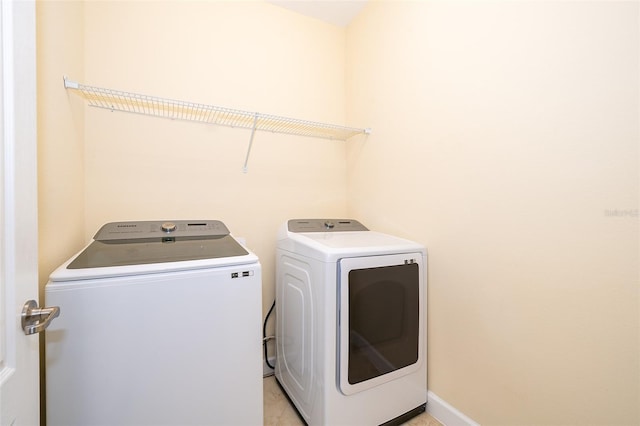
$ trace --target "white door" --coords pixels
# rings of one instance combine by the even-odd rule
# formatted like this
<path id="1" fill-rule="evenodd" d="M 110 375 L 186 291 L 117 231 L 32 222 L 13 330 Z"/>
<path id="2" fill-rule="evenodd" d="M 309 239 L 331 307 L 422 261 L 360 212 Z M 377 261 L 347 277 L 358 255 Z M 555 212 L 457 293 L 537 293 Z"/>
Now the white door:
<path id="1" fill-rule="evenodd" d="M 0 426 L 30 426 L 39 424 L 39 334 L 26 336 L 21 329 L 21 312 L 26 300 L 38 299 L 37 242 L 36 99 L 35 58 L 35 4 L 33 0 L 22 1 L 0 0 L 0 43 L 1 55 L 0 84 L 0 320 Z"/>

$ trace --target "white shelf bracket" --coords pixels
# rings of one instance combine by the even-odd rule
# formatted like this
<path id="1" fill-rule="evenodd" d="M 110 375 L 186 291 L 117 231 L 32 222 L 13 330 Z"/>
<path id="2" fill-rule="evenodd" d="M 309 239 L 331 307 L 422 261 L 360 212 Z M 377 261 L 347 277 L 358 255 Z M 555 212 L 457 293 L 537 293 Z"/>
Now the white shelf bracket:
<path id="1" fill-rule="evenodd" d="M 79 89 L 79 84 L 76 82 L 72 81 L 67 78 L 67 76 L 65 76 L 63 77 L 65 90 L 67 88 L 75 89 Z"/>
<path id="2" fill-rule="evenodd" d="M 255 113 L 249 142 L 243 168 L 243 172 L 246 173 L 248 172 L 248 162 L 256 130 L 259 113 Z"/>

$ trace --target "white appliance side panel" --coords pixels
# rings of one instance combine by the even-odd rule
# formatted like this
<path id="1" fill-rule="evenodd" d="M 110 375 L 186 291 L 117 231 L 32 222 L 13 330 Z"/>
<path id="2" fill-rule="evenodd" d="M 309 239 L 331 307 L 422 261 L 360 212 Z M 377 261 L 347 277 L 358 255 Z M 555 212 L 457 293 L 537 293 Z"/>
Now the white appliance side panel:
<path id="1" fill-rule="evenodd" d="M 316 352 L 315 335 L 316 316 L 314 300 L 315 296 L 312 287 L 311 268 L 309 264 L 302 260 L 285 255 L 278 256 L 277 273 L 276 298 L 277 328 L 276 343 L 277 347 L 276 374 L 280 382 L 305 418 L 309 418 L 311 401 L 314 395 L 314 388 L 313 378 Z"/>
<path id="2" fill-rule="evenodd" d="M 48 284 L 45 290 L 47 304 L 61 307 L 61 314 L 46 331 L 47 411 L 48 425 L 176 425 L 217 424 L 236 425 L 261 424 L 263 420 L 261 338 L 261 268 L 258 263 L 251 265 L 82 281 L 82 285 Z M 240 278 L 231 278 L 235 272 L 240 272 Z"/>

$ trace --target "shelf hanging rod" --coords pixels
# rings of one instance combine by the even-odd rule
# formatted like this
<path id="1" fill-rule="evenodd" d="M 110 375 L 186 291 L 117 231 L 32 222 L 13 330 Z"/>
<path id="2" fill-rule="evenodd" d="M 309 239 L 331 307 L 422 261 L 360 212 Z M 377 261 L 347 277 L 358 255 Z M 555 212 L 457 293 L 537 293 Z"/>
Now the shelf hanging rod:
<path id="1" fill-rule="evenodd" d="M 247 151 L 243 168 L 243 172 L 246 173 L 248 172 L 248 162 L 255 134 L 257 121 L 258 121 L 258 113 L 255 113 L 253 127 L 251 131 L 251 134 Z"/>

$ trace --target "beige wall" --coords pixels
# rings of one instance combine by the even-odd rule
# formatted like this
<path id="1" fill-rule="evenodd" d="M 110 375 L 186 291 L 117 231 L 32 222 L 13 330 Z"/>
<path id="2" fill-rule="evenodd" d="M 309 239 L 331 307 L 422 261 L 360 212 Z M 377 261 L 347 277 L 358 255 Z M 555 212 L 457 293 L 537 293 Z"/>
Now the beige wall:
<path id="1" fill-rule="evenodd" d="M 480 424 L 640 424 L 638 209 L 639 101 L 639 4 L 635 2 L 558 2 L 374 2 L 347 28 L 348 121 L 365 123 L 374 129 L 368 141 L 348 144 L 349 214 L 378 229 L 417 239 L 429 248 L 429 389 Z"/>
<path id="2" fill-rule="evenodd" d="M 262 133 L 256 134 L 246 175 L 241 171 L 250 136 L 250 131 L 89 109 L 86 113 L 85 139 L 86 219 L 85 236 L 90 236 L 99 226 L 108 221 L 193 218 L 222 220 L 236 236 L 245 237 L 248 244 L 262 260 L 265 314 L 274 297 L 274 251 L 276 230 L 288 217 L 343 216 L 346 212 L 346 146 L 344 142 Z M 168 98 L 339 124 L 345 121 L 345 83 L 344 68 L 345 30 L 297 15 L 271 5 L 255 2 L 88 2 L 85 7 L 85 83 Z"/>
<path id="3" fill-rule="evenodd" d="M 268 310 L 274 298 L 274 250 L 277 227 L 289 217 L 346 215 L 346 146 L 344 142 L 257 132 L 246 174 L 242 172 L 250 131 L 112 112 L 85 106 L 74 93 L 62 90 L 62 76 L 90 85 L 162 97 L 337 124 L 345 124 L 345 29 L 330 25 L 260 2 L 182 2 L 98 1 L 94 2 L 39 2 L 39 53 L 48 60 L 38 63 L 40 111 L 41 259 L 40 277 L 43 286 L 50 271 L 88 242 L 100 225 L 110 221 L 197 218 L 222 220 L 236 236 L 243 237 L 263 262 L 264 312 Z"/>
<path id="4" fill-rule="evenodd" d="M 82 103 L 68 96 L 63 84 L 63 76 L 69 74 L 82 77 L 84 72 L 83 53 L 84 26 L 82 2 L 37 1 L 36 6 L 36 47 L 38 160 L 38 262 L 41 306 L 44 299 L 44 286 L 51 271 L 77 251 L 85 243 L 84 226 L 85 219 L 84 174 L 84 107 Z M 44 389 L 41 385 L 41 418 L 45 417 L 46 413 Z M 41 357 L 40 376 L 43 385 L 45 376 L 44 357 Z M 40 339 L 41 348 L 44 354 L 44 340 Z"/>
<path id="5" fill-rule="evenodd" d="M 38 1 L 36 5 L 37 80 L 38 148 L 39 260 L 40 281 L 43 286 L 50 272 L 80 248 L 85 241 L 84 229 L 85 213 L 84 180 L 84 105 L 70 96 L 63 87 L 63 75 L 76 75 L 81 79 L 84 71 L 83 54 L 83 2 Z"/>
<path id="6" fill-rule="evenodd" d="M 264 312 L 273 300 L 274 235 L 278 226 L 289 217 L 351 215 L 374 228 L 422 241 L 429 249 L 429 389 L 482 424 L 639 424 L 638 199 L 638 4 L 601 2 L 372 2 L 346 31 L 259 2 L 38 2 L 38 86 L 40 273 L 42 285 L 53 268 L 81 248 L 99 226 L 106 221 L 181 218 L 221 218 L 236 235 L 245 237 L 264 265 Z M 257 133 L 247 175 L 241 173 L 249 132 L 87 108 L 61 85 L 63 74 L 88 84 L 164 97 L 341 124 L 373 127 L 373 134 L 363 141 L 339 142 Z M 614 216 L 615 211 L 637 214 Z"/>

